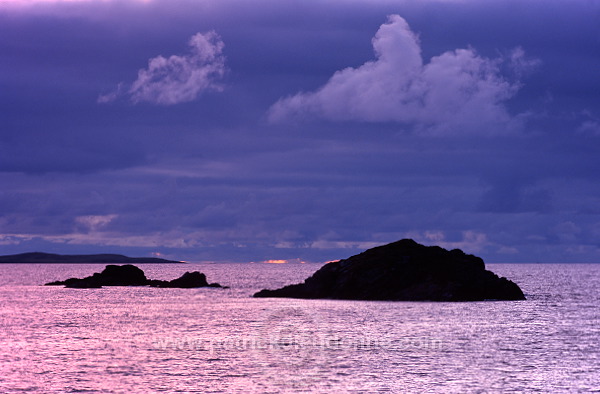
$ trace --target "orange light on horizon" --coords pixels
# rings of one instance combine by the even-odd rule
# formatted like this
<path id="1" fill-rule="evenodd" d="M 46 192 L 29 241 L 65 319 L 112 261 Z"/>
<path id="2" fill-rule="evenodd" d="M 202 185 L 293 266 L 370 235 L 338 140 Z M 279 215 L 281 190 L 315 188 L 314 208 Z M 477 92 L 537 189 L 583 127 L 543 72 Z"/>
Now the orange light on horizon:
<path id="1" fill-rule="evenodd" d="M 258 263 L 271 264 L 303 264 L 307 263 L 307 262 L 297 258 L 293 258 L 295 259 L 272 259 L 260 261 L 258 261 Z"/>
<path id="2" fill-rule="evenodd" d="M 278 259 L 274 259 L 272 260 L 267 260 L 263 261 L 263 263 L 272 264 L 284 264 L 288 263 L 288 260 Z"/>

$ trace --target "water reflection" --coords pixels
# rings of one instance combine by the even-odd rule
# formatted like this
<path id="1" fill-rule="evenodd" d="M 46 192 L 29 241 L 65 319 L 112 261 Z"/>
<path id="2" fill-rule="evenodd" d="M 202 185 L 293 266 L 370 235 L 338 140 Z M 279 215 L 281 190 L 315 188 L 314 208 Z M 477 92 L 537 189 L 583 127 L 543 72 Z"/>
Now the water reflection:
<path id="1" fill-rule="evenodd" d="M 97 267 L 0 267 L 2 282 L 0 289 L 0 392 L 83 392 L 384 392 L 429 391 L 436 392 L 509 391 L 588 391 L 600 386 L 598 289 L 600 274 L 598 266 L 496 265 L 492 269 L 517 281 L 529 295 L 526 302 L 432 303 L 265 299 L 248 297 L 262 287 L 277 287 L 304 279 L 319 267 L 308 265 L 249 265 L 192 267 L 206 273 L 209 280 L 231 285 L 232 289 L 191 289 L 115 288 L 82 290 L 44 287 L 37 284 L 72 276 L 84 276 L 97 271 Z M 190 266 L 143 267 L 150 277 L 169 278 L 190 270 Z"/>

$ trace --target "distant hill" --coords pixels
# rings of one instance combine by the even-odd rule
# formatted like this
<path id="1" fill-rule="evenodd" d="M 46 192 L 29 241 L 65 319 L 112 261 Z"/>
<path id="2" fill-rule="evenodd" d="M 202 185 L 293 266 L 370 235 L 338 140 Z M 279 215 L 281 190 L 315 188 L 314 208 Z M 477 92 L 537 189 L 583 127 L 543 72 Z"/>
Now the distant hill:
<path id="1" fill-rule="evenodd" d="M 129 257 L 117 254 L 100 254 L 78 255 L 65 255 L 36 252 L 26 253 L 0 256 L 0 263 L 14 263 L 57 264 L 72 263 L 87 264 L 131 264 L 182 263 L 181 261 L 175 261 L 158 258 L 146 257 Z"/>

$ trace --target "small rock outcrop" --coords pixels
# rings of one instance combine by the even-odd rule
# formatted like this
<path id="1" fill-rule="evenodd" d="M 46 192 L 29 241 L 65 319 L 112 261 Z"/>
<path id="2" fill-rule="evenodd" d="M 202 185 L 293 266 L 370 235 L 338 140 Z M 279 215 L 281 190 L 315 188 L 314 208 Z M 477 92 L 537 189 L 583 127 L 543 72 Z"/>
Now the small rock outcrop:
<path id="1" fill-rule="evenodd" d="M 169 281 L 161 280 L 151 280 L 147 279 L 144 272 L 138 267 L 131 265 L 124 265 L 120 266 L 114 265 L 107 265 L 103 271 L 84 278 L 71 278 L 64 281 L 58 281 L 46 283 L 47 286 L 52 286 L 63 285 L 68 288 L 100 288 L 104 286 L 146 286 L 166 288 L 186 288 L 209 287 L 224 287 L 217 283 L 208 284 L 205 274 L 196 271 L 184 273 L 181 277 Z"/>
<path id="2" fill-rule="evenodd" d="M 116 266 L 118 265 L 107 265 L 103 271 L 84 278 L 70 278 L 64 281 L 58 281 L 45 284 L 48 285 L 64 285 L 69 288 L 100 288 L 103 286 L 144 286 L 148 284 L 148 280 L 142 270 L 136 266 L 130 265 Z"/>
<path id="3" fill-rule="evenodd" d="M 410 239 L 406 239 L 374 248 L 344 260 L 326 264 L 302 283 L 291 285 L 275 290 L 260 290 L 253 297 L 276 297 L 318 299 L 377 300 L 404 301 L 471 301 L 494 300 L 524 300 L 525 296 L 518 285 L 487 270 L 482 259 L 465 253 L 458 249 L 448 250 L 435 246 L 424 246 Z"/>
<path id="4" fill-rule="evenodd" d="M 192 272 L 188 272 L 184 273 L 181 277 L 174 279 L 170 281 L 156 280 L 151 280 L 148 284 L 153 287 L 170 288 L 186 288 L 209 287 L 224 287 L 217 283 L 208 283 L 204 274 L 197 271 Z"/>

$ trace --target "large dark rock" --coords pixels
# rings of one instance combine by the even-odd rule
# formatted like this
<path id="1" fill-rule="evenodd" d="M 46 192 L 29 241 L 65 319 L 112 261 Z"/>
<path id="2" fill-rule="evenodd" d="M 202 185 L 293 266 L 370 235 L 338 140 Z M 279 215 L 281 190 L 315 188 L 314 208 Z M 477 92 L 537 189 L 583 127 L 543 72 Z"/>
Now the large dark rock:
<path id="1" fill-rule="evenodd" d="M 492 300 L 525 300 L 524 294 L 515 283 L 505 278 L 501 278 L 486 269 L 482 259 L 465 253 L 458 249 L 449 251 L 437 246 L 427 247 L 409 239 L 405 239 L 393 243 L 373 248 L 347 259 L 325 265 L 302 283 L 288 286 L 275 290 L 260 290 L 253 297 L 280 297 L 317 299 L 321 298 L 332 299 L 415 301 L 469 301 Z"/>
<path id="2" fill-rule="evenodd" d="M 179 278 L 170 281 L 158 280 L 148 280 L 141 269 L 132 265 L 125 265 L 121 266 L 113 265 L 107 265 L 103 271 L 84 278 L 71 278 L 64 281 L 58 281 L 47 283 L 48 286 L 59 285 L 63 285 L 69 288 L 100 288 L 103 286 L 148 286 L 170 288 L 185 288 L 208 287 L 223 287 L 217 283 L 208 284 L 205 275 L 197 271 L 191 272 L 187 272 Z"/>

